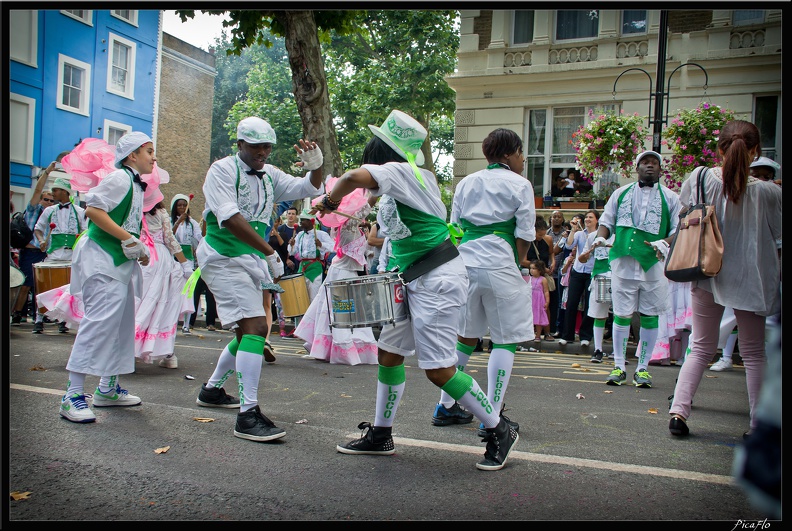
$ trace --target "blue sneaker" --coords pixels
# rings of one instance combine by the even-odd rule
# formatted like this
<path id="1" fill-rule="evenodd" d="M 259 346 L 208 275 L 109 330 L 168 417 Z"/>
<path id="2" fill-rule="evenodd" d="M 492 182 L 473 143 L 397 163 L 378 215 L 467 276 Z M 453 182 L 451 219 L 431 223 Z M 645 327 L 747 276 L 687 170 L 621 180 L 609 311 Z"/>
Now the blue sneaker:
<path id="1" fill-rule="evenodd" d="M 472 422 L 474 415 L 468 412 L 456 402 L 449 408 L 444 407 L 440 402 L 436 406 L 433 417 L 432 424 L 436 426 L 444 426 L 452 424 L 466 424 Z"/>

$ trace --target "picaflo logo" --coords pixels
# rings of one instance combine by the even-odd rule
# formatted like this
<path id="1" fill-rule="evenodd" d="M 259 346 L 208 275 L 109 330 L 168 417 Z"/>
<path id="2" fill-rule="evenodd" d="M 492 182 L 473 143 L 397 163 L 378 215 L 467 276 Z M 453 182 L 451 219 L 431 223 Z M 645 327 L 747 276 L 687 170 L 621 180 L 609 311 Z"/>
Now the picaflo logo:
<path id="1" fill-rule="evenodd" d="M 403 303 L 405 299 L 404 296 L 404 285 L 400 283 L 396 283 L 394 286 L 394 303 Z"/>
<path id="2" fill-rule="evenodd" d="M 486 395 L 483 391 L 479 390 L 478 393 L 474 393 L 471 388 L 470 394 L 474 396 L 474 397 L 482 406 L 488 414 L 493 412 L 493 408 L 488 399 Z"/>
<path id="3" fill-rule="evenodd" d="M 502 390 L 504 386 L 504 378 L 506 374 L 505 370 L 499 369 L 497 375 L 495 386 L 495 389 L 493 401 L 496 404 L 500 402 L 502 397 Z"/>
<path id="4" fill-rule="evenodd" d="M 394 389 L 392 386 L 389 386 L 388 395 L 387 401 L 385 405 L 385 411 L 383 416 L 386 418 L 390 418 L 393 414 L 393 410 L 395 406 L 396 401 L 398 397 L 398 393 Z"/>

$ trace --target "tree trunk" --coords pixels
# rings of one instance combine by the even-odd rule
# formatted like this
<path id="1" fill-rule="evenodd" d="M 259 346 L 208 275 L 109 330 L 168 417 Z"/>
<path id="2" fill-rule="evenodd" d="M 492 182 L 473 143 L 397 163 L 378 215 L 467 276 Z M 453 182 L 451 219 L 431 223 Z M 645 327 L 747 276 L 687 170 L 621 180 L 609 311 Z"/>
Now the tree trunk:
<path id="1" fill-rule="evenodd" d="M 341 176 L 343 169 L 333 119 L 317 28 L 313 11 L 284 11 L 278 12 L 275 16 L 285 29 L 285 46 L 287 50 L 292 74 L 293 91 L 299 113 L 301 117 L 305 139 L 317 142 L 324 156 L 323 175 Z"/>

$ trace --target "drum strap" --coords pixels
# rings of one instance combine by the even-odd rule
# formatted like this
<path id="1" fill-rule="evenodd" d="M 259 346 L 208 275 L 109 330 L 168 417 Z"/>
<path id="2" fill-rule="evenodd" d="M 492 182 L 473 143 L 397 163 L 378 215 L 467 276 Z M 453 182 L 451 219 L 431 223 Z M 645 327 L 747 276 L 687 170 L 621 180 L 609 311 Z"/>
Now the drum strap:
<path id="1" fill-rule="evenodd" d="M 459 255 L 458 250 L 449 237 L 442 243 L 431 250 L 410 266 L 400 275 L 404 283 L 406 284 L 428 272 L 453 259 Z"/>

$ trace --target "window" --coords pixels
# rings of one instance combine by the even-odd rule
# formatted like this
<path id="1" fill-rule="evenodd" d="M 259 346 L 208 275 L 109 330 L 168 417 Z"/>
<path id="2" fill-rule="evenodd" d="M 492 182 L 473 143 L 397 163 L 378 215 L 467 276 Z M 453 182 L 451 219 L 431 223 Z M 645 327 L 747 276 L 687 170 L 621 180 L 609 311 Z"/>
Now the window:
<path id="1" fill-rule="evenodd" d="M 624 10 L 622 13 L 621 35 L 642 34 L 646 34 L 647 30 L 647 15 L 645 10 Z"/>
<path id="2" fill-rule="evenodd" d="M 104 140 L 111 146 L 115 145 L 122 136 L 127 133 L 132 132 L 132 126 L 105 119 L 104 122 Z"/>
<path id="3" fill-rule="evenodd" d="M 534 21 L 534 10 L 516 10 L 514 16 L 513 44 L 528 44 L 533 41 Z"/>
<path id="4" fill-rule="evenodd" d="M 57 102 L 57 108 L 88 116 L 90 95 L 90 79 L 91 65 L 66 56 L 59 53 L 58 87 Z"/>
<path id="5" fill-rule="evenodd" d="M 12 93 L 8 96 L 10 100 L 9 109 L 9 128 L 12 133 L 9 137 L 9 157 L 11 162 L 33 165 L 33 153 L 35 122 L 36 101 L 28 97 Z"/>
<path id="6" fill-rule="evenodd" d="M 764 22 L 764 10 L 735 10 L 733 13 L 733 26 L 740 26 L 756 24 L 760 24 Z"/>
<path id="7" fill-rule="evenodd" d="M 9 55 L 11 59 L 35 68 L 37 67 L 37 41 L 38 19 L 38 12 L 29 10 L 12 10 L 9 12 L 10 20 L 10 28 L 14 28 L 14 31 L 10 32 L 9 39 Z"/>
<path id="8" fill-rule="evenodd" d="M 61 10 L 61 13 L 69 17 L 80 21 L 88 25 L 92 25 L 92 10 Z"/>
<path id="9" fill-rule="evenodd" d="M 598 34 L 599 23 L 598 10 L 558 10 L 556 13 L 556 24 L 555 41 L 592 38 L 596 37 Z"/>
<path id="10" fill-rule="evenodd" d="M 115 17 L 125 21 L 137 27 L 138 10 L 111 10 L 111 16 Z"/>
<path id="11" fill-rule="evenodd" d="M 780 137 L 779 124 L 781 123 L 779 97 L 774 96 L 757 96 L 755 99 L 754 117 L 754 122 L 760 132 L 761 138 L 762 155 L 779 162 L 779 153 Z"/>
<path id="12" fill-rule="evenodd" d="M 107 91 L 124 97 L 130 99 L 134 99 L 134 80 L 135 56 L 136 48 L 135 43 L 111 33 L 110 32 L 108 40 L 108 66 Z"/>

